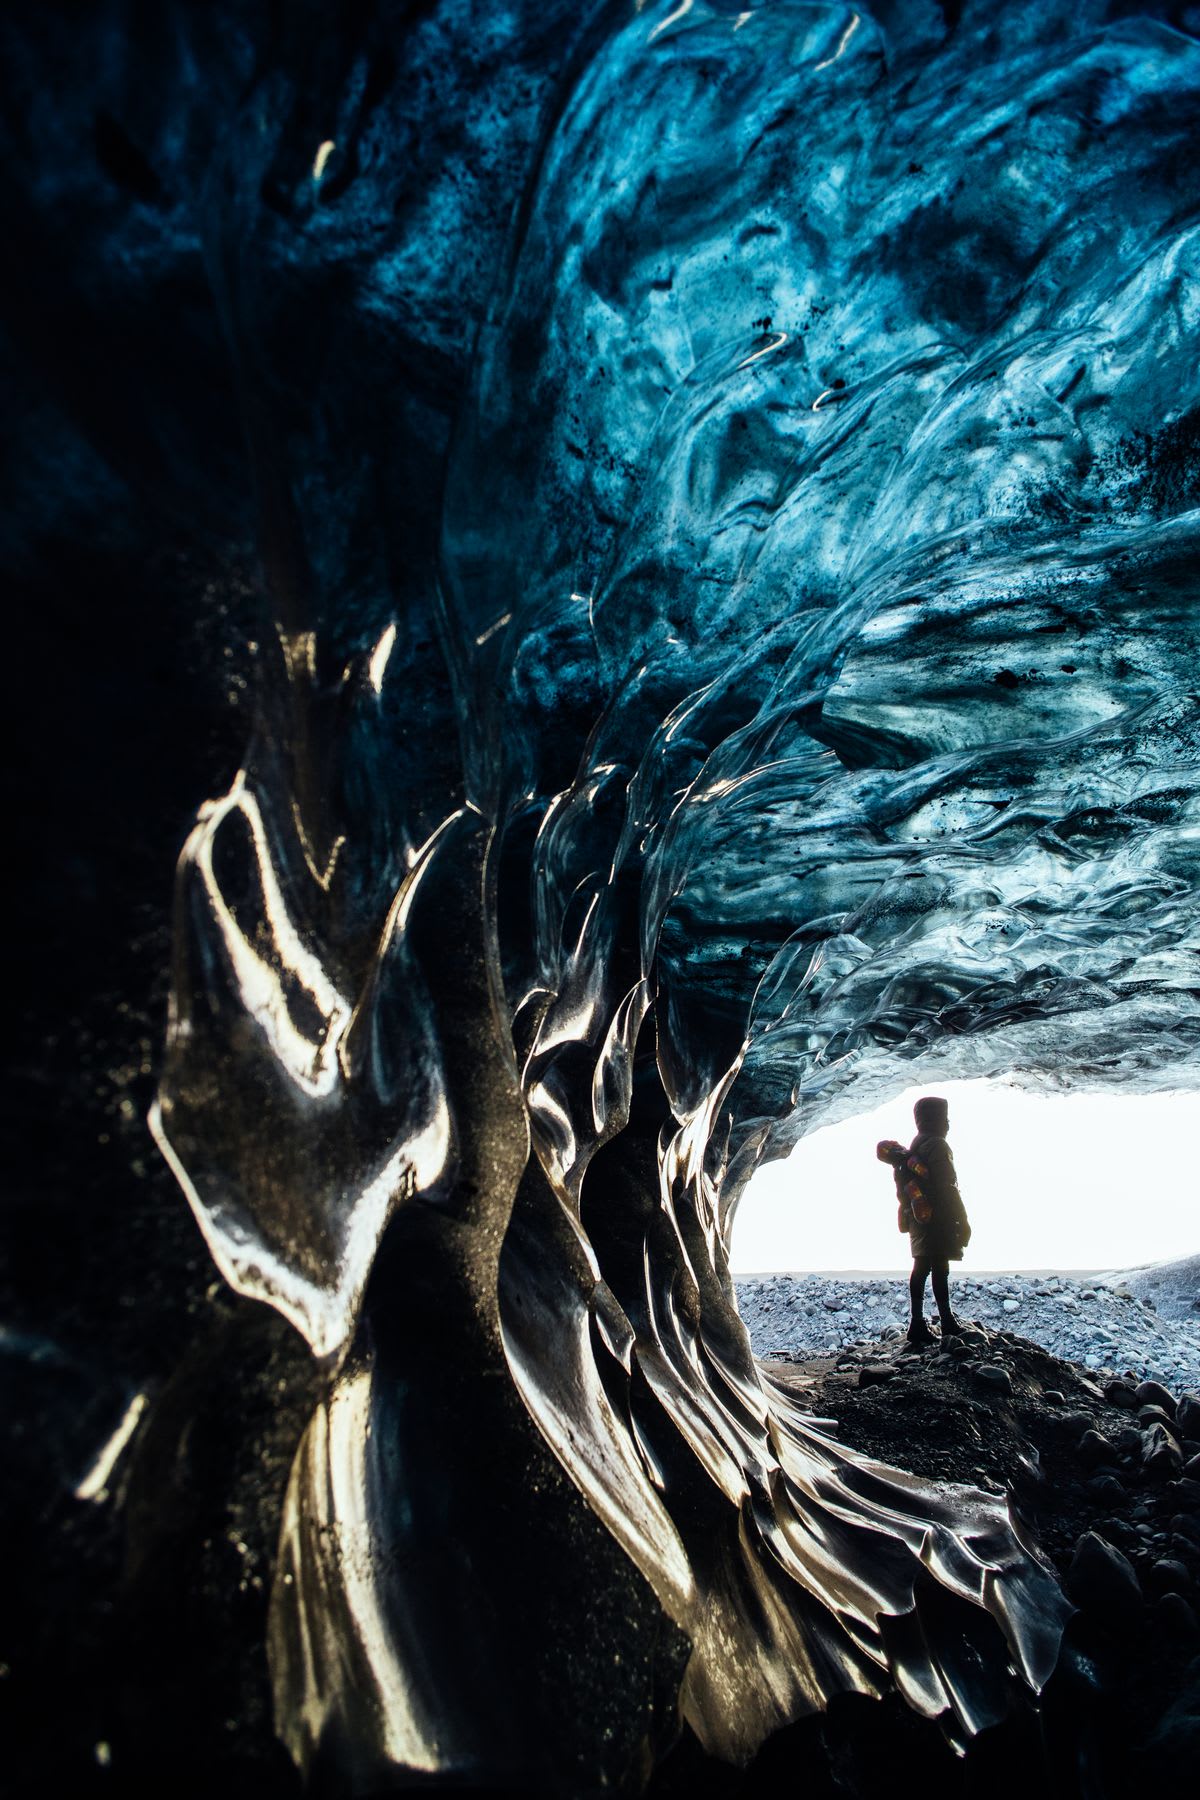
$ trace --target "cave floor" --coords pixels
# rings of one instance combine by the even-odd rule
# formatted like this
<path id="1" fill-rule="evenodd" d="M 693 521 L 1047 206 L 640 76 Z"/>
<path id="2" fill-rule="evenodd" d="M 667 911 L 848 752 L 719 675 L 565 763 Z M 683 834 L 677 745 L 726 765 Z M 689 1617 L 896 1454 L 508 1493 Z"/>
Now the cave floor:
<path id="1" fill-rule="evenodd" d="M 1200 1746 L 1200 1404 L 1131 1377 L 1098 1378 L 1081 1365 L 1061 1360 L 1031 1340 L 972 1324 L 962 1338 L 917 1349 L 894 1337 L 802 1361 L 761 1359 L 761 1367 L 817 1418 L 836 1420 L 834 1435 L 851 1449 L 936 1481 L 1004 1491 L 1025 1543 L 1056 1570 L 1079 1611 L 1067 1634 L 1093 1688 L 1096 1794 L 1132 1793 L 1151 1777 L 1162 1795 L 1191 1792 Z"/>
<path id="2" fill-rule="evenodd" d="M 762 1366 L 817 1416 L 836 1419 L 838 1440 L 881 1461 L 942 1481 L 1006 1490 L 1028 1540 L 1064 1575 L 1079 1538 L 1087 1530 L 1100 1530 L 1148 1580 L 1156 1562 L 1169 1555 L 1190 1573 L 1184 1599 L 1193 1601 L 1200 1576 L 1200 1468 L 1187 1470 L 1200 1444 L 1169 1419 L 1152 1417 L 1149 1405 L 1133 1405 L 1137 1379 L 1105 1384 L 1119 1392 L 1115 1403 L 1094 1376 L 1022 1337 L 975 1326 L 961 1341 L 914 1350 L 902 1339 L 797 1362 L 763 1360 Z M 1145 1432 L 1156 1423 L 1179 1446 L 1179 1457 L 1147 1467 Z M 1094 1430 L 1105 1443 L 1082 1442 Z"/>
<path id="3" fill-rule="evenodd" d="M 1168 1800 L 1192 1794 L 1200 1748 L 1200 1639 L 1194 1612 L 1200 1592 L 1200 1484 L 1192 1409 L 1177 1392 L 1163 1408 L 1128 1382 L 1111 1383 L 1013 1333 L 976 1328 L 962 1342 L 916 1352 L 893 1337 L 798 1361 L 762 1359 L 761 1368 L 852 1449 L 933 1480 L 1005 1491 L 1026 1543 L 1060 1573 L 1081 1610 L 1071 1624 L 1072 1665 L 1055 1705 L 1073 1744 L 1080 1724 L 1091 1736 L 1086 1770 L 1052 1771 L 1025 1727 L 1002 1733 L 961 1762 L 936 1731 L 896 1700 L 849 1702 L 776 1735 L 747 1771 L 707 1759 L 687 1733 L 651 1781 L 650 1798 L 804 1793 L 805 1800 L 890 1800 L 913 1784 L 895 1781 L 899 1758 L 942 1800 L 998 1800 L 1020 1786 L 1022 1800 L 1119 1800 L 1147 1788 Z M 217 1297 L 209 1353 L 188 1363 L 139 1452 L 119 1509 L 74 1502 L 45 1514 L 35 1538 L 27 1632 L 40 1701 L 15 1669 L 5 1688 L 22 1688 L 27 1757 L 18 1752 L 13 1794 L 48 1792 L 47 1769 L 70 1770 L 72 1793 L 135 1793 L 153 1771 L 172 1771 L 173 1792 L 292 1798 L 300 1784 L 271 1730 L 262 1646 L 279 1500 L 293 1442 L 312 1403 L 310 1364 L 280 1321 L 243 1301 Z M 1135 1596 L 1071 1576 L 1077 1544 L 1092 1533 L 1129 1560 Z M 90 1744 L 113 1739 L 113 1767 L 97 1764 Z"/>

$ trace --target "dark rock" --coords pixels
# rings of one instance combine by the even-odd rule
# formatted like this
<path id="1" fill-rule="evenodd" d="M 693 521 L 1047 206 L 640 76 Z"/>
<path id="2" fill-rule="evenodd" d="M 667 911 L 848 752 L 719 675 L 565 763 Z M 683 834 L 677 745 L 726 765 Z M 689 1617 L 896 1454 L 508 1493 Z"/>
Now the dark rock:
<path id="1" fill-rule="evenodd" d="M 1183 1673 L 1179 1691 L 1171 1703 L 1148 1741 L 1147 1749 L 1156 1771 L 1166 1770 L 1177 1793 L 1194 1784 L 1194 1774 L 1200 1754 L 1200 1658 L 1195 1658 Z M 1156 1784 L 1160 1793 L 1164 1791 L 1161 1779 Z"/>
<path id="2" fill-rule="evenodd" d="M 1177 1513 L 1170 1519 L 1170 1529 L 1177 1537 L 1187 1541 L 1196 1549 L 1200 1550 L 1200 1520 L 1187 1513 Z"/>
<path id="3" fill-rule="evenodd" d="M 1092 1416 L 1088 1413 L 1077 1409 L 1061 1414 L 1059 1422 L 1064 1433 L 1072 1435 L 1077 1442 L 1082 1434 L 1093 1427 L 1094 1422 Z"/>
<path id="4" fill-rule="evenodd" d="M 1145 1380 L 1139 1384 L 1135 1391 L 1135 1399 L 1138 1406 L 1151 1405 L 1161 1406 L 1168 1417 L 1174 1419 L 1176 1412 L 1176 1403 L 1169 1391 L 1160 1383 L 1150 1380 Z"/>
<path id="5" fill-rule="evenodd" d="M 1052 1388 L 1045 1391 L 1042 1397 L 1045 1403 L 1054 1406 L 1060 1406 L 1065 1404 L 1065 1397 L 1061 1390 Z"/>
<path id="6" fill-rule="evenodd" d="M 1141 1456 L 1143 1445 L 1142 1433 L 1134 1426 L 1126 1425 L 1113 1432 L 1110 1440 L 1119 1453 L 1126 1456 Z"/>
<path id="7" fill-rule="evenodd" d="M 1200 1513 L 1200 1481 L 1185 1478 L 1179 1481 L 1175 1490 L 1176 1501 L 1187 1511 L 1193 1513 Z"/>
<path id="8" fill-rule="evenodd" d="M 1187 1567 L 1179 1560 L 1164 1556 L 1155 1561 L 1148 1571 L 1145 1585 L 1149 1594 L 1156 1595 L 1173 1592 L 1187 1596 L 1192 1591 L 1193 1583 Z"/>
<path id="9" fill-rule="evenodd" d="M 1162 1424 L 1152 1423 L 1143 1434 L 1143 1463 L 1148 1475 L 1157 1480 L 1173 1480 L 1181 1474 L 1183 1465 L 1181 1452 Z"/>
<path id="10" fill-rule="evenodd" d="M 1176 1420 L 1185 1437 L 1200 1438 L 1200 1396 L 1190 1391 L 1181 1395 L 1176 1410 Z"/>
<path id="11" fill-rule="evenodd" d="M 1098 1501 L 1103 1501 L 1116 1505 L 1121 1504 L 1125 1498 L 1125 1490 L 1119 1478 L 1112 1472 L 1106 1471 L 1089 1479 L 1086 1486 Z"/>
<path id="12" fill-rule="evenodd" d="M 1200 1480 L 1200 1454 L 1189 1457 L 1185 1462 L 1183 1474 L 1188 1478 L 1195 1480 Z"/>
<path id="13" fill-rule="evenodd" d="M 1013 1394 L 1013 1382 L 1009 1371 L 995 1364 L 982 1364 L 975 1371 L 975 1377 L 980 1384 L 999 1394 L 1009 1395 Z"/>
<path id="14" fill-rule="evenodd" d="M 1137 1405 L 1134 1385 L 1123 1379 L 1113 1379 L 1104 1385 L 1104 1395 L 1110 1404 L 1121 1408 L 1132 1409 Z"/>
<path id="15" fill-rule="evenodd" d="M 1089 1429 L 1083 1435 L 1077 1447 L 1077 1454 L 1082 1462 L 1093 1467 L 1103 1463 L 1111 1464 L 1117 1460 L 1118 1453 L 1111 1442 L 1097 1429 Z"/>
<path id="16" fill-rule="evenodd" d="M 1125 1555 L 1094 1532 L 1089 1531 L 1079 1538 L 1066 1577 L 1067 1592 L 1081 1610 L 1118 1629 L 1134 1627 L 1141 1621 L 1143 1608 L 1141 1593 L 1133 1567 Z"/>
<path id="17" fill-rule="evenodd" d="M 971 1470 L 972 1479 L 977 1485 L 992 1493 L 1003 1492 L 1002 1488 L 990 1471 L 980 1465 Z"/>
<path id="18" fill-rule="evenodd" d="M 1169 1432 L 1173 1439 L 1178 1435 L 1173 1419 L 1159 1405 L 1148 1405 L 1140 1408 L 1137 1414 L 1138 1423 L 1144 1427 L 1156 1424 L 1162 1425 Z"/>
<path id="19" fill-rule="evenodd" d="M 866 1362 L 859 1371 L 858 1386 L 862 1388 L 883 1384 L 895 1379 L 897 1371 L 892 1364 L 878 1362 Z"/>
<path id="20" fill-rule="evenodd" d="M 1187 1639 L 1194 1639 L 1200 1630 L 1195 1612 L 1189 1601 L 1177 1592 L 1171 1591 L 1161 1595 L 1153 1607 L 1153 1619 L 1155 1626 L 1172 1636 Z"/>

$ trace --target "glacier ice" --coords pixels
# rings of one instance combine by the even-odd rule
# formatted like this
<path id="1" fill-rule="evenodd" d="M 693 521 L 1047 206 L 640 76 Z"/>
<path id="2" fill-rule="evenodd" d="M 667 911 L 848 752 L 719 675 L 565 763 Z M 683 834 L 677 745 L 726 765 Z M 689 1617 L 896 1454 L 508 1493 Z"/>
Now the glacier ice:
<path id="1" fill-rule="evenodd" d="M 1181 26 L 1095 4 L 934 6 L 650 1 L 591 13 L 560 81 L 477 336 L 437 496 L 437 557 L 413 573 L 378 553 L 370 521 L 405 508 L 374 413 L 368 460 L 358 408 L 401 408 L 413 443 L 437 394 L 436 317 L 419 271 L 444 264 L 453 216 L 433 200 L 380 240 L 390 145 L 360 74 L 337 96 L 319 141 L 280 87 L 249 103 L 209 206 L 212 266 L 236 356 L 259 371 L 245 404 L 271 610 L 255 733 L 230 791 L 203 807 L 180 864 L 171 1025 L 155 1128 L 226 1277 L 287 1314 L 329 1366 L 329 1391 L 299 1451 L 287 1503 L 272 1645 L 280 1732 L 301 1764 L 380 1782 L 389 1768 L 629 1780 L 668 1744 L 680 1716 L 715 1755 L 744 1761 L 773 1729 L 847 1691 L 899 1691 L 963 1742 L 1051 1674 L 1065 1607 L 997 1501 L 862 1463 L 801 1414 L 753 1362 L 725 1258 L 733 1209 L 751 1169 L 813 1127 L 929 1075 L 1015 1071 L 1030 1084 L 1190 1083 L 1197 1061 L 1200 703 L 1195 690 L 1200 280 L 1200 46 Z M 554 1596 L 575 1584 L 617 1607 L 621 1647 L 579 1647 Z M 373 393 L 357 333 L 413 333 L 397 393 Z M 542 1582 L 521 1634 L 515 1582 Z M 479 92 L 463 132 L 488 132 Z"/>

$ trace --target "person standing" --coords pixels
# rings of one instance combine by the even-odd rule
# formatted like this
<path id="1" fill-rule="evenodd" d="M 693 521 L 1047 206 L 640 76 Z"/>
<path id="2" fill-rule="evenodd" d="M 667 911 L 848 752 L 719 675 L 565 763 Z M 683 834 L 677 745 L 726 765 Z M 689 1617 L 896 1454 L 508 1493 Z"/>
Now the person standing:
<path id="1" fill-rule="evenodd" d="M 951 1308 L 949 1293 L 949 1262 L 961 1260 L 972 1233 L 959 1190 L 952 1153 L 948 1143 L 949 1103 L 942 1097 L 926 1096 L 917 1101 L 913 1110 L 917 1133 L 907 1151 L 897 1144 L 880 1144 L 877 1154 L 894 1167 L 901 1204 L 900 1223 L 909 1235 L 913 1264 L 909 1282 L 910 1316 L 907 1339 L 916 1345 L 937 1341 L 925 1320 L 923 1310 L 926 1283 L 931 1280 L 940 1320 L 943 1340 L 959 1334 L 960 1328 Z"/>

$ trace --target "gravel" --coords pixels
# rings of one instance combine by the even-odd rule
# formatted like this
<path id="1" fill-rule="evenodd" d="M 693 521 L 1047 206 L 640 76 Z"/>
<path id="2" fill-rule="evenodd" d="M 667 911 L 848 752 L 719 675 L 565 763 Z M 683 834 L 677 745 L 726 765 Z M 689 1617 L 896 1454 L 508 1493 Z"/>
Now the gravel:
<path id="1" fill-rule="evenodd" d="M 1177 1795 L 1194 1791 L 1200 1692 L 1200 1391 L 1170 1371 L 1200 1364 L 1200 1334 L 1191 1322 L 1167 1321 L 1121 1287 L 1120 1276 L 962 1276 L 953 1284 L 963 1331 L 947 1343 L 908 1344 L 904 1335 L 905 1278 L 812 1276 L 746 1277 L 737 1286 L 768 1388 L 781 1392 L 823 1433 L 868 1460 L 908 1471 L 951 1498 L 973 1490 L 1005 1497 L 1009 1514 L 1035 1558 L 1053 1568 L 1078 1610 L 1067 1624 L 1067 1656 L 1047 1688 L 1056 1731 L 1078 1705 L 1109 1794 Z M 994 1791 L 1014 1785 L 1010 1773 Z"/>
<path id="2" fill-rule="evenodd" d="M 1057 1357 L 1109 1376 L 1127 1371 L 1140 1379 L 1153 1378 L 1175 1389 L 1200 1385 L 1200 1310 L 1173 1305 L 1171 1317 L 1157 1310 L 1149 1296 L 1155 1271 L 1136 1271 L 1092 1277 L 1065 1275 L 959 1275 L 951 1271 L 951 1298 L 958 1316 L 993 1329 L 1002 1327 L 1042 1346 Z M 784 1360 L 831 1354 L 872 1341 L 890 1341 L 902 1333 L 907 1323 L 907 1283 L 905 1275 L 778 1274 L 739 1277 L 735 1282 L 739 1309 L 757 1355 Z M 926 1318 L 937 1318 L 927 1289 Z M 1180 1283 L 1162 1283 L 1174 1293 Z"/>
<path id="3" fill-rule="evenodd" d="M 1106 1282 L 1118 1281 L 1135 1297 L 1146 1302 L 1161 1318 L 1177 1320 L 1200 1327 L 1200 1255 L 1180 1260 L 1137 1267 L 1103 1278 Z"/>

